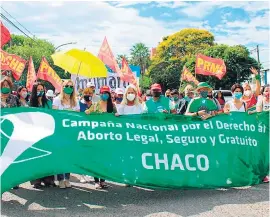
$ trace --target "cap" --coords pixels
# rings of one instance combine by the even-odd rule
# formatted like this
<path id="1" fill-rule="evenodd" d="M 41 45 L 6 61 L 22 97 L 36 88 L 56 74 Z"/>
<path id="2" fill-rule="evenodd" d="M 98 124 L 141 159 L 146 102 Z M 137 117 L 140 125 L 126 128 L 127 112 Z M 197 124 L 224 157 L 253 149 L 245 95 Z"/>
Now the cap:
<path id="1" fill-rule="evenodd" d="M 116 94 L 124 94 L 124 92 L 121 88 L 117 88 L 115 91 Z"/>
<path id="2" fill-rule="evenodd" d="M 155 85 L 154 83 L 151 87 L 151 90 L 162 90 L 160 84 L 155 83 Z"/>
<path id="3" fill-rule="evenodd" d="M 100 88 L 100 93 L 106 92 L 110 92 L 110 88 L 108 86 L 104 86 Z"/>
<path id="4" fill-rule="evenodd" d="M 95 87 L 95 86 L 94 82 L 88 82 L 86 86 L 89 87 Z"/>
<path id="5" fill-rule="evenodd" d="M 198 91 L 202 88 L 207 88 L 211 90 L 212 90 L 212 87 L 206 82 L 200 82 L 198 85 L 197 89 L 196 90 Z"/>
<path id="6" fill-rule="evenodd" d="M 46 94 L 47 97 L 55 97 L 55 95 L 53 91 L 54 90 L 48 90 Z"/>

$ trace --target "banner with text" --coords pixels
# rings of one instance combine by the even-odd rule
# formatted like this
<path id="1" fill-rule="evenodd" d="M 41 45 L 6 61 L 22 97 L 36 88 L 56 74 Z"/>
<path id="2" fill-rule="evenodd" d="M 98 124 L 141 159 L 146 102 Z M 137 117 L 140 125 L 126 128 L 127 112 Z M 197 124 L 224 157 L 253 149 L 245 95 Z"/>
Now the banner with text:
<path id="1" fill-rule="evenodd" d="M 41 61 L 39 69 L 37 74 L 37 78 L 50 82 L 55 88 L 56 91 L 60 92 L 62 87 L 62 80 L 57 74 L 51 66 L 50 66 L 45 57 L 42 57 L 42 61 Z"/>
<path id="2" fill-rule="evenodd" d="M 24 182 L 49 175 L 71 172 L 78 174 L 86 174 L 117 182 L 144 187 L 167 188 L 213 188 L 242 186 L 258 184 L 269 173 L 269 112 L 250 115 L 243 113 L 234 113 L 230 115 L 221 115 L 205 121 L 189 117 L 160 114 L 156 115 L 149 114 L 141 115 L 116 117 L 112 114 L 100 114 L 86 115 L 82 113 L 32 108 L 13 108 L 1 110 L 1 155 L 0 159 L 1 171 L 1 191 L 5 192 L 12 187 Z"/>
<path id="3" fill-rule="evenodd" d="M 224 75 L 226 74 L 226 66 L 223 60 L 222 59 L 214 58 L 209 57 L 201 54 L 198 54 L 196 58 L 196 63 L 195 70 L 196 74 L 200 74 L 210 76 L 215 76 L 221 80 Z"/>
<path id="4" fill-rule="evenodd" d="M 117 88 L 126 88 L 129 84 L 128 82 L 122 81 L 118 75 L 119 74 L 113 73 L 108 73 L 109 76 L 105 78 L 88 78 L 80 76 L 74 75 L 72 73 L 71 78 L 71 80 L 75 83 L 75 87 L 77 91 L 81 88 L 82 89 L 86 88 L 87 83 L 89 82 L 93 82 L 95 85 L 96 89 L 96 93 L 99 94 L 99 91 L 101 87 L 105 85 L 109 86 L 111 90 L 115 90 Z"/>
<path id="5" fill-rule="evenodd" d="M 1 70 L 8 70 L 12 71 L 12 74 L 15 80 L 19 80 L 26 65 L 26 63 L 27 61 L 16 55 L 12 54 L 10 54 L 2 50 L 0 50 L 1 54 Z"/>

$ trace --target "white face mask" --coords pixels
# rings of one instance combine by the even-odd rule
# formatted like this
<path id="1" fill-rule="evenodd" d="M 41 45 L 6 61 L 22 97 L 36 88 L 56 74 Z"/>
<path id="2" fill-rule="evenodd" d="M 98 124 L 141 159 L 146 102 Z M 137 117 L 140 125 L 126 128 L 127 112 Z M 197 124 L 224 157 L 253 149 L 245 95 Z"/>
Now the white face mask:
<path id="1" fill-rule="evenodd" d="M 146 96 L 146 101 L 147 101 L 151 99 L 151 96 Z"/>
<path id="2" fill-rule="evenodd" d="M 133 101 L 135 98 L 135 94 L 127 94 L 127 98 L 129 101 Z"/>
<path id="3" fill-rule="evenodd" d="M 249 97 L 251 94 L 251 90 L 246 90 L 248 91 L 244 91 L 244 95 Z"/>
<path id="4" fill-rule="evenodd" d="M 25 99 L 27 96 L 27 92 L 24 92 L 20 95 Z"/>

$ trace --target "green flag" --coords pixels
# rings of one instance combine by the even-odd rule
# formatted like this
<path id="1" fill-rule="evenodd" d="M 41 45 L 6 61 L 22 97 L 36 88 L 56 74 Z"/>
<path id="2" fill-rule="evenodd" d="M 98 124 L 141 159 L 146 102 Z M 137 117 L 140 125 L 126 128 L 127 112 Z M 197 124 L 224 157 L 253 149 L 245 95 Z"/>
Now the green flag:
<path id="1" fill-rule="evenodd" d="M 112 114 L 106 114 L 86 115 L 82 113 L 32 108 L 13 108 L 1 110 L 1 155 L 0 159 L 1 171 L 1 189 L 3 193 L 17 184 L 45 176 L 69 172 L 80 174 L 87 174 L 113 181 L 145 187 L 168 188 L 211 188 L 241 186 L 258 184 L 269 173 L 269 111 L 252 115 L 244 113 L 235 113 L 228 115 L 220 115 L 205 121 L 194 118 L 182 116 L 161 114 L 157 115 L 141 115 L 116 117 Z"/>

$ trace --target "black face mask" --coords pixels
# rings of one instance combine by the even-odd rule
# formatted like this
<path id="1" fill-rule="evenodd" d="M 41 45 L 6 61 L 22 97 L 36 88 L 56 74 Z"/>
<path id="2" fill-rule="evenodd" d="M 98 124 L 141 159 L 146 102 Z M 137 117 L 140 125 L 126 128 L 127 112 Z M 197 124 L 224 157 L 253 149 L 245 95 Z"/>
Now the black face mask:
<path id="1" fill-rule="evenodd" d="M 84 99 L 87 103 L 88 102 L 92 100 L 92 97 L 87 95 L 85 97 L 84 95 Z"/>
<path id="2" fill-rule="evenodd" d="M 207 95 L 209 96 L 207 97 L 212 99 L 213 97 L 213 95 Z"/>
<path id="3" fill-rule="evenodd" d="M 160 97 L 161 93 L 162 92 L 154 92 L 152 93 L 153 97 Z"/>

